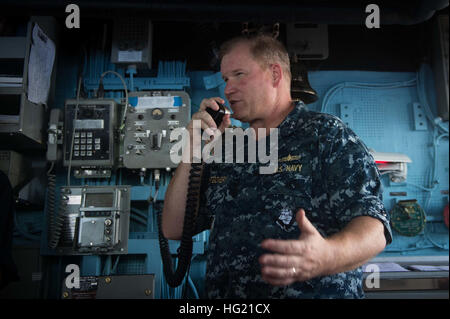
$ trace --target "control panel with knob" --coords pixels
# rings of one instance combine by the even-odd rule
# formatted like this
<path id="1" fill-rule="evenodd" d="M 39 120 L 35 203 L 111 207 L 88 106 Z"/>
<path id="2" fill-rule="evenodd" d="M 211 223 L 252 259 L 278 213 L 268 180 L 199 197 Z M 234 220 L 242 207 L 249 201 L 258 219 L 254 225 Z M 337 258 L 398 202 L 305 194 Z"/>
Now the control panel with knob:
<path id="1" fill-rule="evenodd" d="M 186 92 L 182 91 L 141 91 L 139 92 L 131 92 L 129 96 L 130 106 L 127 111 L 125 131 L 122 159 L 125 167 L 131 169 L 150 168 L 148 169 L 167 168 L 174 168 L 179 164 L 171 162 L 170 153 L 172 147 L 176 141 L 170 140 L 170 135 L 171 131 L 177 128 L 186 127 L 189 122 L 191 113 L 190 98 Z"/>

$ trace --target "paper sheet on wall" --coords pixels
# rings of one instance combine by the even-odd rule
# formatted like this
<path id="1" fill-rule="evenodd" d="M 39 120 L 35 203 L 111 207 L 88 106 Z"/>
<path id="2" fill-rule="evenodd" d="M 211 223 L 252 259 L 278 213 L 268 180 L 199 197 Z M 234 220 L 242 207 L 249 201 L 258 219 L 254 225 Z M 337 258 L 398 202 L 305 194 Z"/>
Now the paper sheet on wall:
<path id="1" fill-rule="evenodd" d="M 48 95 L 50 86 L 52 72 L 55 56 L 55 46 L 52 40 L 47 36 L 45 34 L 37 24 L 35 24 L 32 33 L 32 42 L 29 59 L 28 70 L 28 97 L 29 101 L 38 104 L 40 103 L 47 104 Z"/>
<path id="2" fill-rule="evenodd" d="M 146 109 L 159 108 L 163 108 L 182 107 L 182 101 L 181 97 L 177 96 L 149 96 L 151 97 L 143 96 L 145 97 L 130 98 L 131 105 L 136 107 L 136 109 Z"/>

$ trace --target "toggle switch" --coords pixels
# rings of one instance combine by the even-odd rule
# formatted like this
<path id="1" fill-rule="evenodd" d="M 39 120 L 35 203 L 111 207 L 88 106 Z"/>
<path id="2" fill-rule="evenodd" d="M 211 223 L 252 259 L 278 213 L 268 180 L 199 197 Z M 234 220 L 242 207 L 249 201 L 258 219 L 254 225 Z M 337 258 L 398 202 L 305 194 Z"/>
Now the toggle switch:
<path id="1" fill-rule="evenodd" d="M 154 133 L 156 134 L 152 134 L 152 149 L 159 150 L 161 149 L 162 141 L 162 137 L 163 137 L 162 133 Z"/>

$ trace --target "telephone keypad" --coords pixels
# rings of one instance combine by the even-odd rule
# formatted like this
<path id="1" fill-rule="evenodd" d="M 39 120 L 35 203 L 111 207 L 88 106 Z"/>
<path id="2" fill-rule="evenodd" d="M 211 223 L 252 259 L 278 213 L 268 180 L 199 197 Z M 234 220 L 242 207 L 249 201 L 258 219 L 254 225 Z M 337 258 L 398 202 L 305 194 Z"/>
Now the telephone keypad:
<path id="1" fill-rule="evenodd" d="M 65 131 L 63 139 L 64 149 L 64 166 L 68 166 L 71 162 L 72 167 L 92 168 L 97 167 L 107 168 L 113 166 L 118 155 L 114 148 L 118 146 L 116 138 L 116 133 L 115 128 L 117 104 L 111 100 L 99 100 L 99 101 L 88 99 L 84 103 L 74 100 L 70 100 L 66 101 L 64 116 L 64 129 Z M 89 178 L 90 176 L 84 176 Z"/>
<path id="2" fill-rule="evenodd" d="M 94 156 L 96 151 L 102 151 L 101 144 L 101 138 L 95 137 L 95 133 L 90 131 L 87 132 L 83 131 L 78 131 L 74 133 L 75 138 L 74 139 L 73 156 L 76 157 Z"/>

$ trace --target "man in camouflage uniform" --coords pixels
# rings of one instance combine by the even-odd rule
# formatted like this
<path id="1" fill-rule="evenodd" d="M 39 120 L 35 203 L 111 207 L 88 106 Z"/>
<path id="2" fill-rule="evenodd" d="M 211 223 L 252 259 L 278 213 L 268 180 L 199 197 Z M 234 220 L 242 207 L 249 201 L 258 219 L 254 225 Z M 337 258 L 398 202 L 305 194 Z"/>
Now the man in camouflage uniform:
<path id="1" fill-rule="evenodd" d="M 260 36 L 252 39 L 240 38 L 226 43 L 222 50 L 221 71 L 226 83 L 225 94 L 233 111 L 233 117 L 250 124 L 251 129 L 267 128 L 267 136 L 255 136 L 256 140 L 270 141 L 269 128 L 278 128 L 278 164 L 274 174 L 261 174 L 260 167 L 268 165 L 260 163 L 213 163 L 204 166 L 205 180 L 201 201 L 201 212 L 215 215 L 209 242 L 206 281 L 206 290 L 209 298 L 363 298 L 361 265 L 383 250 L 391 240 L 389 218 L 383 207 L 379 174 L 372 157 L 360 139 L 336 117 L 307 110 L 303 103 L 293 103 L 291 99 L 289 61 L 286 51 L 277 41 L 268 37 Z M 180 239 L 184 215 L 184 204 L 190 164 L 181 162 L 167 190 L 163 214 L 163 230 L 166 237 Z M 225 103 L 221 98 L 203 99 L 199 110 L 191 119 L 202 121 L 202 129 L 213 134 L 216 125 L 205 109 L 219 109 L 216 102 Z M 231 123 L 228 115 L 217 129 L 222 132 Z M 242 148 L 247 151 L 248 138 Z M 192 121 L 187 127 L 192 132 Z"/>

